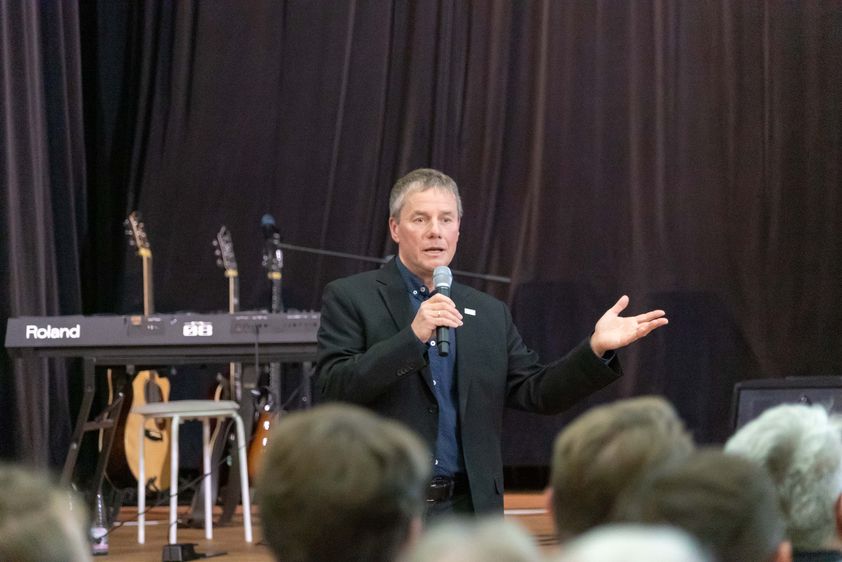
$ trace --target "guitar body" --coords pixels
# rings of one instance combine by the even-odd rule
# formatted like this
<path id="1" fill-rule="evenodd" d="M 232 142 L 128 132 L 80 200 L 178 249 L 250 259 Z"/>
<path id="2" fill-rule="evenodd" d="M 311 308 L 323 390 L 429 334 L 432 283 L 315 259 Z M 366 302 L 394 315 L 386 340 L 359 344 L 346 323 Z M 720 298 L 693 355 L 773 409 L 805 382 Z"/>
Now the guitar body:
<path id="1" fill-rule="evenodd" d="M 249 447 L 247 455 L 249 481 L 254 483 L 260 471 L 264 454 L 269 443 L 269 435 L 278 417 L 276 412 L 262 408 Z"/>
<path id="2" fill-rule="evenodd" d="M 125 456 L 129 467 L 136 480 L 139 476 L 139 448 L 138 435 L 140 425 L 144 426 L 144 457 L 146 489 L 157 492 L 170 489 L 170 419 L 145 419 L 141 415 L 128 413 L 124 431 Z M 168 379 L 159 376 L 156 371 L 141 371 L 135 377 L 132 383 L 132 407 L 169 400 L 170 384 Z"/>
<path id="3" fill-rule="evenodd" d="M 109 368 L 106 372 L 108 392 L 108 405 L 113 404 L 119 392 L 123 395 L 122 404 L 115 420 L 114 434 L 106 471 L 110 484 L 120 489 L 136 487 L 136 480 L 132 473 L 126 458 L 125 443 L 125 429 L 127 416 L 132 404 L 132 389 L 129 383 L 129 378 L 124 368 Z M 99 449 L 102 450 L 104 435 L 101 431 Z"/>

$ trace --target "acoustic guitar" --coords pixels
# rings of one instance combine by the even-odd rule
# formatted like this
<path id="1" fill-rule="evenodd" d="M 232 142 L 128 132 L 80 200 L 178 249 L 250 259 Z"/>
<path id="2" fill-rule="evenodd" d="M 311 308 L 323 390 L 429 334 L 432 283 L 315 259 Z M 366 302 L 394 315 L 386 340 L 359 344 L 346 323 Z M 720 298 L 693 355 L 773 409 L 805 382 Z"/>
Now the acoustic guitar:
<path id="1" fill-rule="evenodd" d="M 144 420 L 143 416 L 132 414 L 129 409 L 124 430 L 124 447 L 126 459 L 130 470 L 136 479 L 139 477 L 139 444 L 138 437 L 140 426 L 143 425 L 144 445 L 144 460 L 147 490 L 157 492 L 168 490 L 170 486 L 170 420 L 161 418 Z M 137 212 L 131 212 L 125 222 L 130 245 L 136 248 L 137 254 L 142 258 L 144 315 L 148 316 L 154 313 L 154 306 L 152 276 L 152 252 L 144 226 Z M 160 376 L 153 370 L 139 371 L 132 382 L 131 408 L 149 403 L 165 401 L 169 400 L 170 384 L 168 379 Z"/>

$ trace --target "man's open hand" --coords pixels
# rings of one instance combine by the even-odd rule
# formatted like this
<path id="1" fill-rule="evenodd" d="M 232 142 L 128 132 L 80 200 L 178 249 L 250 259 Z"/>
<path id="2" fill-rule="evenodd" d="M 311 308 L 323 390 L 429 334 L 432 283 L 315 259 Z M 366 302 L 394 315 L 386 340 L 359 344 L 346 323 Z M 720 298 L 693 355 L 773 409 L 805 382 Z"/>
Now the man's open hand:
<path id="1" fill-rule="evenodd" d="M 622 348 L 647 335 L 656 328 L 666 325 L 668 321 L 663 310 L 655 310 L 631 317 L 621 317 L 620 313 L 629 305 L 629 296 L 623 295 L 612 308 L 607 311 L 597 322 L 590 343 L 592 349 L 597 356 L 602 357 L 607 351 Z"/>

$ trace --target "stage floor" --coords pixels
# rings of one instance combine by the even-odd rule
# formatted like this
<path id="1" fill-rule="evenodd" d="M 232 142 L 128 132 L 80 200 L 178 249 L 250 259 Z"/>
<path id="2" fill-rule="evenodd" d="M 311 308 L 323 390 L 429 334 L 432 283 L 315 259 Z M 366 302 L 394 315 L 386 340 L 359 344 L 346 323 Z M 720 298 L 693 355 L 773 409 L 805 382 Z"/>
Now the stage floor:
<path id="1" fill-rule="evenodd" d="M 167 507 L 155 508 L 147 514 L 146 541 L 144 545 L 137 544 L 137 526 L 132 522 L 137 512 L 133 507 L 121 509 L 120 521 L 131 521 L 109 534 L 109 555 L 97 556 L 95 560 L 122 562 L 148 562 L 161 560 L 162 548 L 167 541 L 167 520 L 169 511 Z M 273 562 L 268 547 L 259 543 L 262 538 L 258 511 L 255 507 L 253 516 L 255 544 L 244 543 L 241 513 L 236 514 L 230 526 L 214 527 L 214 538 L 209 541 L 204 539 L 204 530 L 182 528 L 178 529 L 178 542 L 183 543 L 196 543 L 196 552 L 204 554 L 226 552 L 218 559 L 248 562 Z M 545 509 L 543 495 L 535 493 L 510 493 L 505 496 L 506 518 L 517 522 L 533 535 L 541 548 L 549 552 L 558 544 L 552 533 L 552 521 Z M 187 514 L 188 507 L 184 506 L 181 513 Z"/>

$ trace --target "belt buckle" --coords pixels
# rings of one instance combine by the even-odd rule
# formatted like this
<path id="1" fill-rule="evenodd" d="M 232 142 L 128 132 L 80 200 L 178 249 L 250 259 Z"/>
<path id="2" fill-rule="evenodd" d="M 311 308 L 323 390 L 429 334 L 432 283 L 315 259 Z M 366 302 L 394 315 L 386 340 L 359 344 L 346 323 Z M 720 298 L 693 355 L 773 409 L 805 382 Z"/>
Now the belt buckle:
<path id="1" fill-rule="evenodd" d="M 454 487 L 455 483 L 453 479 L 445 476 L 436 476 L 431 481 L 428 487 L 427 498 L 427 503 L 434 503 L 449 500 L 453 495 Z"/>

